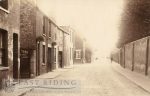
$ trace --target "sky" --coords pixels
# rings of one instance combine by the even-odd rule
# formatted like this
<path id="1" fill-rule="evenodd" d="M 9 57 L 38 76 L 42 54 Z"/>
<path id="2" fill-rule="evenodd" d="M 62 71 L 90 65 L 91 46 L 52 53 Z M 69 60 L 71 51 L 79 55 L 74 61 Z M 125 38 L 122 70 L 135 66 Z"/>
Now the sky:
<path id="1" fill-rule="evenodd" d="M 97 49 L 100 54 L 104 55 L 108 54 L 114 49 L 119 37 L 118 37 L 119 32 L 118 28 L 120 23 L 121 15 L 122 11 L 123 13 L 124 4 L 124 0 L 36 0 L 38 1 L 38 5 L 42 11 L 46 14 L 57 23 L 57 25 L 69 26 L 73 28 L 78 34 L 82 34 L 88 42 L 92 45 L 94 49 Z"/>

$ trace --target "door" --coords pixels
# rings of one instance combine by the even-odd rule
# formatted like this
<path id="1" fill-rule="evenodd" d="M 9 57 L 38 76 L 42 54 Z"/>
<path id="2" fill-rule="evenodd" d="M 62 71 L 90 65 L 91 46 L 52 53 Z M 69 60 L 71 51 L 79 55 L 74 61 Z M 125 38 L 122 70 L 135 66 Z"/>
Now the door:
<path id="1" fill-rule="evenodd" d="M 19 74 L 18 61 L 18 34 L 15 34 L 14 32 L 13 37 L 13 77 L 14 79 L 18 79 L 19 78 Z"/>
<path id="2" fill-rule="evenodd" d="M 21 50 L 20 55 L 21 55 L 20 60 L 20 72 L 21 78 L 30 78 L 30 61 L 29 63 L 30 60 L 29 55 L 29 51 L 25 49 L 21 49 L 20 52 Z"/>
<path id="3" fill-rule="evenodd" d="M 36 76 L 39 76 L 40 74 L 40 42 L 38 42 L 37 45 L 37 55 L 36 60 L 37 58 L 36 62 L 37 60 L 36 67 Z"/>
<path id="4" fill-rule="evenodd" d="M 48 55 L 47 60 L 48 58 L 47 62 L 48 60 L 48 71 L 52 71 L 52 67 L 51 63 L 52 65 L 51 58 L 51 48 L 48 48 Z"/>
<path id="5" fill-rule="evenodd" d="M 59 68 L 60 68 L 64 67 L 62 65 L 62 51 L 59 51 L 58 58 Z"/>

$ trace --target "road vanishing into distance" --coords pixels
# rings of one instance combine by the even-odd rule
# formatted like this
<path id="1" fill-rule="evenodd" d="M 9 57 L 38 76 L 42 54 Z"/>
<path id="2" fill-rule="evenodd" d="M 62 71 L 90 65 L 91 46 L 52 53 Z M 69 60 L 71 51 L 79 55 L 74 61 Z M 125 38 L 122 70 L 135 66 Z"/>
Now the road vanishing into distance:
<path id="1" fill-rule="evenodd" d="M 67 70 L 69 71 L 61 72 L 63 73 L 54 80 L 78 80 L 76 81 L 80 82 L 80 86 L 77 86 L 77 89 L 75 89 L 71 91 L 61 91 L 61 89 L 55 89 L 55 91 L 52 89 L 36 89 L 36 88 L 30 92 L 26 93 L 25 96 L 150 96 L 150 94 L 146 91 L 135 84 L 119 73 L 114 70 L 110 61 L 106 59 L 102 59 L 90 64 L 78 64 L 73 67 L 75 68 L 69 69 Z M 47 90 L 47 92 L 41 91 L 43 90 Z M 70 89 L 65 89 L 68 90 Z M 48 79 L 48 76 L 47 77 Z"/>

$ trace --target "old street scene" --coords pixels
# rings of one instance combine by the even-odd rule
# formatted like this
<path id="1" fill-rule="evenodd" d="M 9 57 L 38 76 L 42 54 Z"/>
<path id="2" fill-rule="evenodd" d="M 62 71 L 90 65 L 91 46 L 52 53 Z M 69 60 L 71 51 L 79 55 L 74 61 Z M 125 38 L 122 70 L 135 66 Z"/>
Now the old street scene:
<path id="1" fill-rule="evenodd" d="M 150 19 L 150 0 L 0 0 L 0 96 L 150 96 Z"/>

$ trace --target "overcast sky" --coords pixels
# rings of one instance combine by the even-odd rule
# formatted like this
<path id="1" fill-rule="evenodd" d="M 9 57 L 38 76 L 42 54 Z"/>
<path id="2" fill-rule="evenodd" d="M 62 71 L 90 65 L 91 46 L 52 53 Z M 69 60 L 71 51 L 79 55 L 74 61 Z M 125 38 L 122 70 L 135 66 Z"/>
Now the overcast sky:
<path id="1" fill-rule="evenodd" d="M 92 44 L 92 46 L 100 50 L 100 53 L 105 54 L 109 53 L 115 45 L 118 39 L 118 28 L 121 15 L 124 5 L 124 4 L 123 0 L 36 0 L 38 1 L 38 5 L 40 8 L 42 10 L 49 16 L 53 19 L 55 20 L 58 25 L 65 25 L 70 26 L 75 29 L 78 33 L 82 33 L 90 44 Z"/>

